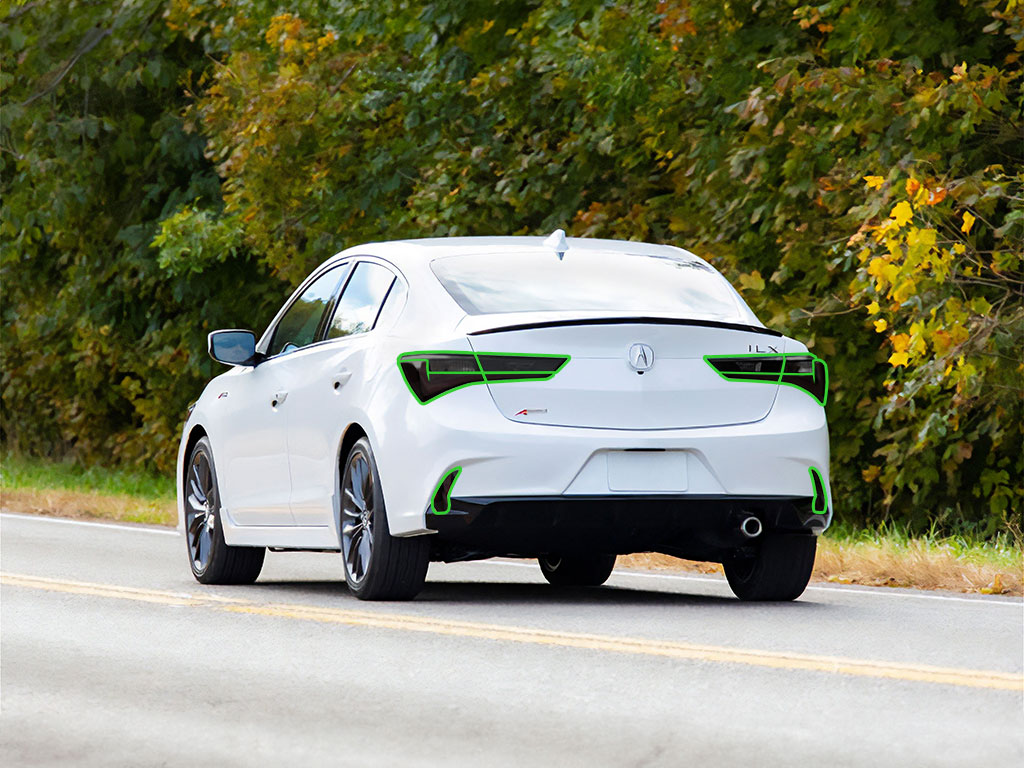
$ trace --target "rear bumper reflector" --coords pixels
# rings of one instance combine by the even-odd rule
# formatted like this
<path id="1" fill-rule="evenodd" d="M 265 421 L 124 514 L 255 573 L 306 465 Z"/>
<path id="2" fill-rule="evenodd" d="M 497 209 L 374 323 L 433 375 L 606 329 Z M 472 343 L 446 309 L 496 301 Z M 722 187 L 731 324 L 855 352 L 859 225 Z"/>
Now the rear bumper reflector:
<path id="1" fill-rule="evenodd" d="M 821 472 L 817 467 L 810 467 L 809 472 L 812 484 L 813 493 L 812 502 L 812 512 L 816 514 L 826 514 L 828 507 L 828 502 L 827 493 Z"/>
<path id="2" fill-rule="evenodd" d="M 456 466 L 447 472 L 439 483 L 431 499 L 429 512 L 433 514 L 438 515 L 447 515 L 451 509 L 451 496 L 455 483 L 462 471 L 462 466 Z"/>

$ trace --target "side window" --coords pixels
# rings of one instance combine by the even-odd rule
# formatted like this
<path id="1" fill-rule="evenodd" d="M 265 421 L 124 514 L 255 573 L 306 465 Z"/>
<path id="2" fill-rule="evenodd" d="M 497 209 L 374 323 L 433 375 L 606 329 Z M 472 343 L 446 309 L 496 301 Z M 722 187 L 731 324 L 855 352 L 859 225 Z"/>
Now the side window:
<path id="1" fill-rule="evenodd" d="M 268 349 L 268 355 L 273 356 L 306 346 L 314 342 L 323 317 L 348 269 L 347 264 L 328 270 L 307 287 L 279 321 Z"/>
<path id="2" fill-rule="evenodd" d="M 407 290 L 404 283 L 400 280 L 397 277 L 391 288 L 377 317 L 374 327 L 379 327 L 386 330 L 392 326 L 398 317 L 404 307 Z"/>
<path id="3" fill-rule="evenodd" d="M 380 265 L 368 262 L 361 262 L 356 267 L 341 296 L 329 327 L 326 339 L 334 339 L 367 332 L 373 328 L 378 313 L 395 277 L 391 271 Z"/>

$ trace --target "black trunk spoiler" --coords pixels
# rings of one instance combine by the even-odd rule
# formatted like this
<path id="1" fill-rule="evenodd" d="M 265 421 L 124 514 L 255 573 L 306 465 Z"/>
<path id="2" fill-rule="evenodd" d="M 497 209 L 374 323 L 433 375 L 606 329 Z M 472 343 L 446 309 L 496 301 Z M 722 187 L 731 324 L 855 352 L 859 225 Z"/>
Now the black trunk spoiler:
<path id="1" fill-rule="evenodd" d="M 555 327 L 605 325 L 638 324 L 671 325 L 717 328 L 755 333 L 775 337 L 783 337 L 781 332 L 761 326 L 708 320 L 656 317 L 615 317 L 607 318 L 574 319 L 541 321 L 501 326 L 472 331 L 467 335 L 474 336 L 513 331 Z"/>

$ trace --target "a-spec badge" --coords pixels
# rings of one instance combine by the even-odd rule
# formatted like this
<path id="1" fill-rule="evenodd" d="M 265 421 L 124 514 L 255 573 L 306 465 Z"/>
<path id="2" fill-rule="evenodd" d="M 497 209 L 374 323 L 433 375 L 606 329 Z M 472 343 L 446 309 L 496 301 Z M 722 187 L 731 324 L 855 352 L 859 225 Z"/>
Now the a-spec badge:
<path id="1" fill-rule="evenodd" d="M 654 350 L 648 345 L 640 343 L 635 343 L 630 348 L 628 354 L 628 360 L 631 367 L 638 372 L 648 371 L 653 365 L 655 360 Z"/>

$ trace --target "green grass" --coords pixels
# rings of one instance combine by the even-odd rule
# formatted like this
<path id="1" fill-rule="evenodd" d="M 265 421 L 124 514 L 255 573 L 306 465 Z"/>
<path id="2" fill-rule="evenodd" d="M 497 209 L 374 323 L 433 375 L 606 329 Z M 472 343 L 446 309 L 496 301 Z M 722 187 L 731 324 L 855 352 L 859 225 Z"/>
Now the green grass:
<path id="1" fill-rule="evenodd" d="M 921 549 L 937 553 L 946 553 L 964 562 L 1012 570 L 1019 572 L 1024 568 L 1024 547 L 1019 532 L 1001 531 L 986 539 L 968 534 L 945 535 L 934 530 L 921 534 L 912 534 L 906 528 L 892 524 L 884 524 L 871 528 L 856 527 L 841 521 L 836 521 L 825 534 L 825 538 L 843 546 L 872 545 L 899 554 Z"/>
<path id="2" fill-rule="evenodd" d="M 84 467 L 74 463 L 4 454 L 0 460 L 0 489 L 46 489 L 90 492 L 113 496 L 128 496 L 144 500 L 166 502 L 175 499 L 174 477 L 132 469 L 112 469 L 100 467 Z"/>

